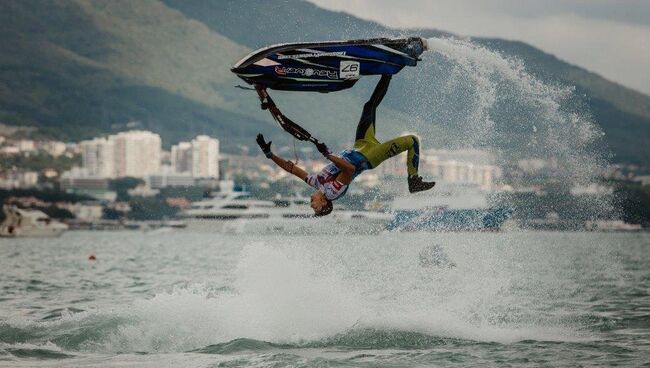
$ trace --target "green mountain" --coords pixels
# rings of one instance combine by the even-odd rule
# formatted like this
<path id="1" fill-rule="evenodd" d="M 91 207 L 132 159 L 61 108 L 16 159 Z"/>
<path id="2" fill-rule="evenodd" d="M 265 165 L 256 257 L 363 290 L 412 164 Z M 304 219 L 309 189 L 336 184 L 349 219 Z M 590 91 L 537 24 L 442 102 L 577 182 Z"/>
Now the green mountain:
<path id="1" fill-rule="evenodd" d="M 0 121 L 11 124 L 36 125 L 44 135 L 75 140 L 122 129 L 131 121 L 137 121 L 139 126 L 159 132 L 168 143 L 200 133 L 209 133 L 219 136 L 231 135 L 241 140 L 257 129 L 271 131 L 269 124 L 239 111 L 230 97 L 219 92 L 232 86 L 233 77 L 225 66 L 250 50 L 235 43 L 156 1 L 29 1 L 3 2 L 0 6 Z"/>
<path id="2" fill-rule="evenodd" d="M 234 151 L 240 144 L 251 145 L 255 134 L 260 130 L 279 143 L 288 144 L 292 141 L 278 130 L 266 112 L 259 110 L 254 93 L 233 87 L 240 83 L 228 68 L 254 48 L 283 41 L 333 39 L 419 34 L 426 37 L 451 35 L 437 30 L 396 30 L 343 13 L 328 11 L 301 0 L 272 1 L 250 0 L 138 0 L 23 0 L 0 2 L 0 123 L 35 126 L 41 134 L 69 140 L 75 140 L 125 129 L 127 123 L 160 133 L 166 145 L 203 133 L 219 137 L 225 150 Z M 593 73 L 569 64 L 524 43 L 491 39 L 474 39 L 485 46 L 522 59 L 531 73 L 542 79 L 575 85 L 606 135 L 607 142 L 619 161 L 650 163 L 650 97 L 608 81 Z M 350 141 L 354 123 L 374 82 L 366 77 L 352 90 L 326 95 L 274 93 L 274 97 L 289 116 L 303 122 L 313 134 L 327 141 Z M 423 115 L 414 109 L 410 96 L 414 92 L 408 82 L 419 77 L 410 69 L 396 80 L 381 114 L 381 134 L 387 136 L 427 124 Z M 435 77 L 429 77 L 420 94 L 437 89 Z M 435 142 L 438 126 L 426 125 L 430 137 Z"/>

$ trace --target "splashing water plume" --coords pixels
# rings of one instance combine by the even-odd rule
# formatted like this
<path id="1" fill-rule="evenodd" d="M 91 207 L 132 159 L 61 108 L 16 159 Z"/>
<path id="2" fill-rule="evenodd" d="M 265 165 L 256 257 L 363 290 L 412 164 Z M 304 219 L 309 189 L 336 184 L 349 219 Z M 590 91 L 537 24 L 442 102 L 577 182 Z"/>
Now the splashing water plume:
<path id="1" fill-rule="evenodd" d="M 571 172 L 570 177 L 577 182 L 589 182 L 594 176 L 599 174 L 604 164 L 602 153 L 593 148 L 602 135 L 601 130 L 589 120 L 590 116 L 574 98 L 574 88 L 545 83 L 526 72 L 524 65 L 520 60 L 505 58 L 497 52 L 465 40 L 433 38 L 428 40 L 429 47 L 434 53 L 444 56 L 451 63 L 451 72 L 444 82 L 449 95 L 471 93 L 473 102 L 467 109 L 467 113 L 461 123 L 470 127 L 470 133 L 461 137 L 468 147 L 490 145 L 498 148 L 501 142 L 513 141 L 516 147 L 506 147 L 522 156 L 556 157 Z M 504 128 L 506 124 L 518 135 L 517 139 L 510 138 Z M 504 117 L 502 112 L 497 110 L 509 104 L 508 116 Z"/>
<path id="2" fill-rule="evenodd" d="M 516 165 L 521 159 L 543 159 L 553 166 L 553 182 L 564 188 L 589 185 L 597 182 L 607 167 L 607 150 L 602 141 L 603 132 L 592 122 L 590 114 L 581 97 L 577 95 L 575 88 L 562 85 L 557 81 L 545 81 L 527 72 L 521 60 L 502 56 L 499 52 L 491 50 L 468 40 L 447 38 L 431 38 L 427 40 L 429 52 L 422 55 L 424 59 L 419 67 L 427 72 L 406 73 L 409 94 L 413 96 L 409 112 L 422 122 L 419 129 L 424 137 L 436 147 L 457 148 L 479 148 L 494 154 L 496 163 L 502 167 Z M 591 215 L 613 211 L 612 199 L 602 196 L 590 199 L 584 210 Z"/>

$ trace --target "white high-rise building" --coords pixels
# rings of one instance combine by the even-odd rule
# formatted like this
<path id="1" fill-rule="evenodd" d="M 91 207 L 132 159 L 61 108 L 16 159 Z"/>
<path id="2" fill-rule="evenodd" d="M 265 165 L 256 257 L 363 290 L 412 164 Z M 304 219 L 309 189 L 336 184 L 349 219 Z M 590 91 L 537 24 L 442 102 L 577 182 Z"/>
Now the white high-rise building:
<path id="1" fill-rule="evenodd" d="M 111 178 L 115 176 L 115 157 L 114 142 L 105 138 L 94 138 L 96 139 L 80 142 L 79 146 L 82 156 L 82 162 L 87 174 L 92 177 L 105 178 Z"/>
<path id="2" fill-rule="evenodd" d="M 112 135 L 107 138 L 97 138 L 87 141 L 83 141 L 79 145 L 86 175 L 99 178 L 110 178 L 130 176 L 142 178 L 158 172 L 161 164 L 161 140 L 159 135 L 146 131 L 129 131 Z"/>
<path id="3" fill-rule="evenodd" d="M 181 174 L 188 173 L 195 178 L 204 178 L 219 179 L 219 140 L 201 134 L 190 142 L 181 142 L 171 148 L 171 164 L 175 172 Z"/>
<path id="4" fill-rule="evenodd" d="M 219 159 L 219 140 L 203 135 L 199 135 L 191 142 L 192 148 L 192 176 L 196 178 L 213 178 L 218 179 L 219 175 L 218 165 Z"/>
<path id="5" fill-rule="evenodd" d="M 181 142 L 176 145 L 172 146 L 171 151 L 171 165 L 173 169 L 177 173 L 188 173 L 188 174 L 192 172 L 192 144 L 188 142 Z"/>
<path id="6" fill-rule="evenodd" d="M 151 132 L 138 130 L 134 131 L 123 132 L 110 136 L 109 140 L 114 142 L 115 156 L 115 177 L 122 177 L 129 176 L 134 177 L 145 177 L 158 172 L 160 168 L 161 152 L 161 141 L 160 136 Z"/>

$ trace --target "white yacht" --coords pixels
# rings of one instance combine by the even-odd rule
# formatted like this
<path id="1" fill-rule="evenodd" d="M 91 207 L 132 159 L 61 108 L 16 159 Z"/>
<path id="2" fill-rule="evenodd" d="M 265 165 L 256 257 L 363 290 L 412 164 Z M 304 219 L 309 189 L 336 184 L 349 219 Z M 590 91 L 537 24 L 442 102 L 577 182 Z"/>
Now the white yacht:
<path id="1" fill-rule="evenodd" d="M 245 192 L 218 193 L 214 198 L 192 203 L 191 207 L 181 214 L 191 230 L 216 230 L 226 233 L 272 233 L 295 234 L 334 233 L 377 233 L 381 231 L 391 216 L 384 213 L 364 211 L 348 211 L 337 205 L 331 215 L 318 218 L 314 217 L 309 198 L 299 196 L 272 200 L 263 200 L 253 199 L 249 193 Z"/>
<path id="2" fill-rule="evenodd" d="M 307 207 L 310 215 L 298 216 L 290 213 L 282 215 L 274 216 L 264 219 L 239 219 L 224 224 L 221 232 L 237 234 L 270 234 L 293 235 L 320 235 L 355 234 L 360 235 L 377 234 L 385 230 L 386 225 L 392 216 L 386 213 L 363 211 L 352 211 L 340 209 L 336 209 L 329 215 L 322 217 L 315 217 L 311 208 Z"/>
<path id="3" fill-rule="evenodd" d="M 189 220 L 225 220 L 263 218 L 268 218 L 270 209 L 276 207 L 275 203 L 271 201 L 253 199 L 248 192 L 227 192 L 225 193 L 219 193 L 212 198 L 192 203 L 191 207 L 182 212 L 181 216 Z"/>
<path id="4" fill-rule="evenodd" d="M 0 236 L 5 237 L 53 237 L 58 236 L 68 229 L 67 225 L 52 219 L 41 211 L 28 209 L 20 209 L 15 206 L 4 205 L 3 208 L 5 219 L 0 225 Z"/>

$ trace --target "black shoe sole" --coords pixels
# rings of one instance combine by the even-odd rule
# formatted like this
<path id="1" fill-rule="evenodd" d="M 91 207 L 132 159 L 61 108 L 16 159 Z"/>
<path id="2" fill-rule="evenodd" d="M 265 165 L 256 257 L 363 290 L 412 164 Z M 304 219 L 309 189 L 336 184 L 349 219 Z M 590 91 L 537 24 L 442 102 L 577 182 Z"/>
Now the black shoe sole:
<path id="1" fill-rule="evenodd" d="M 427 188 L 421 188 L 423 189 L 417 188 L 409 188 L 409 192 L 411 193 L 415 193 L 429 190 L 435 187 L 435 183 L 432 183 L 434 184 Z"/>

